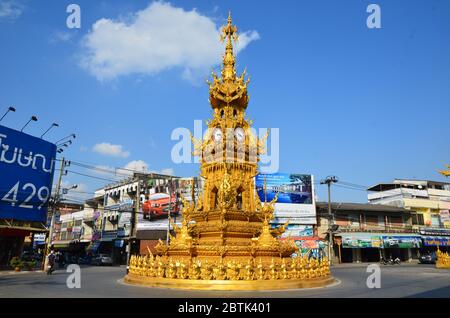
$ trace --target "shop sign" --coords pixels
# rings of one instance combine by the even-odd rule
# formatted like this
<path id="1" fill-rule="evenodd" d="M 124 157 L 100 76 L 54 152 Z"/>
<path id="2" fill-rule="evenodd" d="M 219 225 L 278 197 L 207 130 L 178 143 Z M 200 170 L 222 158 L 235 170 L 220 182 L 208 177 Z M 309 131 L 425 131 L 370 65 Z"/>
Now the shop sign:
<path id="1" fill-rule="evenodd" d="M 439 214 L 441 222 L 442 223 L 446 223 L 450 222 L 450 215 L 449 210 L 440 210 Z"/>
<path id="2" fill-rule="evenodd" d="M 419 231 L 421 235 L 432 236 L 432 235 L 443 236 L 450 236 L 450 229 L 446 229 L 426 228 L 420 228 L 420 231 Z"/>
<path id="3" fill-rule="evenodd" d="M 396 236 L 374 235 L 367 234 L 363 235 L 354 234 L 342 235 L 342 247 L 345 248 L 420 248 L 421 244 L 421 238 L 417 236 Z"/>
<path id="4" fill-rule="evenodd" d="M 383 238 L 384 248 L 420 248 L 421 244 L 421 238 L 416 236 L 386 236 L 384 237 Z"/>
<path id="5" fill-rule="evenodd" d="M 450 237 L 432 236 L 425 236 L 427 237 L 422 237 L 424 245 L 425 246 L 450 246 Z"/>
<path id="6" fill-rule="evenodd" d="M 380 236 L 357 236 L 350 235 L 346 236 L 342 236 L 342 247 L 345 248 L 371 248 L 375 247 L 379 248 L 381 245 L 381 240 Z"/>

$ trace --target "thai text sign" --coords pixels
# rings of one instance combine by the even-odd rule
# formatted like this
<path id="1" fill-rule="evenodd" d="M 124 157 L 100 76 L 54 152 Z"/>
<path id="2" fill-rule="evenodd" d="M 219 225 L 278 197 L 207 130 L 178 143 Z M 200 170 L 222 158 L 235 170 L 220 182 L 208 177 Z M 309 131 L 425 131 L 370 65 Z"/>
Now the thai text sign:
<path id="1" fill-rule="evenodd" d="M 0 125 L 0 218 L 28 221 L 35 221 L 46 222 L 48 203 L 50 197 L 55 163 L 56 151 L 56 145 L 38 138 Z"/>

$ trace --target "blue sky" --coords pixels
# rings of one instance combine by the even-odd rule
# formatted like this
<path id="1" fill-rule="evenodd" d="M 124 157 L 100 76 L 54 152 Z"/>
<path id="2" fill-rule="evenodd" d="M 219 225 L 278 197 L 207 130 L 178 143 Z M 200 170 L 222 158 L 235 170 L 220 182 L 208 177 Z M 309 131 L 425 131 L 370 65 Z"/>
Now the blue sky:
<path id="1" fill-rule="evenodd" d="M 153 3 L 149 1 L 61 1 L 0 0 L 0 113 L 12 104 L 18 111 L 6 117 L 2 124 L 19 130 L 32 114 L 40 119 L 26 128 L 27 133 L 39 136 L 53 121 L 61 125 L 46 136 L 52 142 L 71 133 L 78 134 L 75 143 L 63 153 L 67 158 L 106 167 L 123 167 L 134 161 L 145 162 L 152 171 L 172 171 L 179 176 L 195 176 L 199 170 L 198 164 L 173 164 L 170 151 L 176 142 L 169 139 L 173 129 L 179 127 L 193 128 L 195 119 L 206 119 L 211 116 L 206 79 L 211 69 L 218 69 L 216 51 L 213 31 L 225 23 L 228 10 L 232 10 L 234 22 L 243 35 L 237 61 L 238 73 L 246 67 L 251 79 L 249 93 L 251 97 L 247 113 L 257 127 L 280 128 L 280 172 L 312 173 L 317 180 L 334 174 L 343 181 L 366 186 L 399 178 L 446 180 L 435 171 L 450 161 L 449 135 L 450 97 L 450 1 L 279 1 L 276 5 L 268 1 L 177 1 Z M 336 187 L 333 191 L 333 200 L 366 202 L 366 192 Z M 66 184 L 79 183 L 86 192 L 91 192 L 105 182 L 70 174 L 64 178 Z M 371 2 L 381 6 L 381 29 L 368 29 L 366 8 Z M 66 7 L 75 2 L 81 7 L 81 29 L 68 29 Z M 326 199 L 325 187 L 317 185 L 319 199 Z M 72 170 L 100 176 L 94 172 L 72 166 Z M 145 41 L 147 35 L 156 43 L 154 48 Z M 172 14 L 166 20 L 164 10 Z"/>

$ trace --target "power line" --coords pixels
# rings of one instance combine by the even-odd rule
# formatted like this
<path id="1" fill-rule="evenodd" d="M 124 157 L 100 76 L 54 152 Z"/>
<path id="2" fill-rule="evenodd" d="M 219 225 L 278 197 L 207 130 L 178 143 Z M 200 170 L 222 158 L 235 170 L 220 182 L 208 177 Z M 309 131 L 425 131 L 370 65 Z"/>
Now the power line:
<path id="1" fill-rule="evenodd" d="M 101 180 L 111 182 L 117 182 L 120 180 L 109 179 L 95 176 L 81 173 L 73 171 L 74 170 L 65 170 L 71 173 L 83 176 L 92 178 Z"/>

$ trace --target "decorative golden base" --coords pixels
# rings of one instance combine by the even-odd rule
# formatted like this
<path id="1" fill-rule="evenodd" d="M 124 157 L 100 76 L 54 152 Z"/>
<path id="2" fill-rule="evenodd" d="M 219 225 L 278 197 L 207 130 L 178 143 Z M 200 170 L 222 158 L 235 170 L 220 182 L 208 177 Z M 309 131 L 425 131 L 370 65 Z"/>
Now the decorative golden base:
<path id="1" fill-rule="evenodd" d="M 175 289 L 198 290 L 208 290 L 227 291 L 234 290 L 241 291 L 264 290 L 281 290 L 307 288 L 324 287 L 337 282 L 332 276 L 317 278 L 301 279 L 257 280 L 245 281 L 247 280 L 202 280 L 180 279 L 167 278 L 147 277 L 131 274 L 127 274 L 124 279 L 124 282 L 135 285 L 140 285 L 150 287 L 154 287 Z"/>

